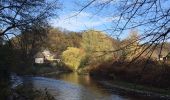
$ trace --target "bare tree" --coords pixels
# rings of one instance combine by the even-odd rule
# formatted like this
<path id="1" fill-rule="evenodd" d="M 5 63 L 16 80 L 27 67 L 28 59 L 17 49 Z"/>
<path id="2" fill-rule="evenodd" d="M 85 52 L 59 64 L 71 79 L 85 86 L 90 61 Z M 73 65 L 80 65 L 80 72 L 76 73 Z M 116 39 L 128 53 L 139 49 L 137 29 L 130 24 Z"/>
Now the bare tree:
<path id="1" fill-rule="evenodd" d="M 1 0 L 0 3 L 0 30 L 2 30 L 0 34 L 0 36 L 4 36 L 8 37 L 8 34 L 14 34 L 15 36 L 15 33 L 11 33 L 12 30 L 20 30 L 24 28 L 24 27 L 26 28 L 33 23 L 35 23 L 43 20 L 48 21 L 45 19 L 47 19 L 55 15 L 56 15 L 56 9 L 59 9 L 60 7 L 58 0 L 49 0 L 51 1 L 43 0 Z"/>
<path id="2" fill-rule="evenodd" d="M 47 24 L 48 23 L 41 22 L 37 22 L 35 23 L 31 23 L 33 24 L 25 29 L 21 30 L 21 33 L 23 34 L 18 35 L 18 36 L 11 39 L 13 45 L 15 50 L 19 50 L 20 51 L 20 55 L 22 59 L 20 60 L 24 61 L 24 63 L 32 64 L 34 56 L 37 52 L 41 50 L 44 45 L 44 44 L 46 40 L 47 35 L 49 27 Z"/>
<path id="3" fill-rule="evenodd" d="M 102 14 L 100 13 L 106 14 L 110 14 L 110 17 L 117 17 L 118 19 L 112 23 L 113 27 L 109 29 L 105 29 L 107 30 L 111 30 L 112 31 L 112 35 L 117 35 L 115 36 L 120 37 L 126 32 L 123 32 L 127 30 L 136 28 L 140 30 L 141 34 L 140 38 L 137 41 L 141 43 L 141 46 L 143 46 L 143 49 L 140 55 L 147 50 L 150 49 L 148 53 L 148 54 L 152 54 L 153 47 L 154 49 L 158 44 L 162 44 L 161 45 L 160 55 L 164 44 L 170 37 L 170 6 L 167 4 L 170 4 L 170 1 L 166 0 L 88 0 L 87 2 L 80 2 L 79 4 L 81 3 L 81 8 L 77 14 L 78 14 L 87 9 L 89 8 L 87 7 L 92 7 L 96 8 L 94 14 Z M 112 10 L 108 11 L 110 13 L 107 13 L 107 8 L 108 7 L 112 8 Z M 136 41 L 132 41 L 131 43 L 132 43 Z"/>

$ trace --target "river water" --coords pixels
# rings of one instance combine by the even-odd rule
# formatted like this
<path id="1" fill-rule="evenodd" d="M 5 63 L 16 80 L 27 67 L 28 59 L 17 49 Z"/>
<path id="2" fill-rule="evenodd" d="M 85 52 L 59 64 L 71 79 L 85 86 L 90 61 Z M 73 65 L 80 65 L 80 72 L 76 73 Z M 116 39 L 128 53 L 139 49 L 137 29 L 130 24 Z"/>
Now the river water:
<path id="1" fill-rule="evenodd" d="M 110 89 L 105 87 L 100 84 L 99 83 L 100 80 L 96 80 L 92 79 L 87 75 L 77 75 L 77 73 L 69 73 L 67 74 L 63 74 L 54 76 L 50 78 L 42 77 L 26 77 L 22 78 L 23 83 L 28 85 L 30 84 L 36 89 L 40 89 L 42 90 L 47 89 L 49 93 L 53 95 L 56 99 L 57 100 L 148 100 L 150 99 L 138 97 L 132 95 L 128 95 L 122 94 L 117 91 L 114 91 L 114 89 Z"/>

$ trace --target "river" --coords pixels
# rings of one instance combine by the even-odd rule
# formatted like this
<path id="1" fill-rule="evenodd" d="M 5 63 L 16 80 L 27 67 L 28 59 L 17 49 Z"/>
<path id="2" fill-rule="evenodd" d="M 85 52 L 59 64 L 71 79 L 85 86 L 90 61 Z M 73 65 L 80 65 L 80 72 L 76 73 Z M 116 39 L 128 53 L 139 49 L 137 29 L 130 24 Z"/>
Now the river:
<path id="1" fill-rule="evenodd" d="M 22 81 L 23 83 L 28 85 L 31 84 L 35 89 L 39 89 L 44 90 L 42 89 L 47 89 L 49 93 L 53 95 L 56 99 L 57 100 L 149 100 L 149 98 L 143 97 L 139 97 L 134 95 L 130 95 L 122 94 L 120 92 L 113 89 L 108 88 L 100 84 L 102 80 L 95 80 L 91 78 L 87 75 L 79 75 L 76 73 L 69 73 L 65 74 L 62 74 L 54 76 L 49 78 L 45 77 L 29 77 L 31 76 L 22 77 Z"/>

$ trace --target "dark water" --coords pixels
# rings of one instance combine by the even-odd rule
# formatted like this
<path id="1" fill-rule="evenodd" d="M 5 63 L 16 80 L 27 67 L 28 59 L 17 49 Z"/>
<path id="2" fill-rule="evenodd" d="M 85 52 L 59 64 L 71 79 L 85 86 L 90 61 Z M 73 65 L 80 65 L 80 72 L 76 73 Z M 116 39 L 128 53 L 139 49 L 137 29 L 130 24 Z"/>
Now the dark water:
<path id="1" fill-rule="evenodd" d="M 38 89 L 42 89 L 43 91 L 46 87 L 50 94 L 52 94 L 56 99 L 57 100 L 147 100 L 147 98 L 136 97 L 132 95 L 124 95 L 120 94 L 112 89 L 106 88 L 97 82 L 99 82 L 99 80 L 97 81 L 93 79 L 92 79 L 87 75 L 77 75 L 77 73 L 70 73 L 68 74 L 62 74 L 52 78 L 38 77 L 24 77 L 23 82 L 25 83 L 32 84 L 34 88 Z"/>

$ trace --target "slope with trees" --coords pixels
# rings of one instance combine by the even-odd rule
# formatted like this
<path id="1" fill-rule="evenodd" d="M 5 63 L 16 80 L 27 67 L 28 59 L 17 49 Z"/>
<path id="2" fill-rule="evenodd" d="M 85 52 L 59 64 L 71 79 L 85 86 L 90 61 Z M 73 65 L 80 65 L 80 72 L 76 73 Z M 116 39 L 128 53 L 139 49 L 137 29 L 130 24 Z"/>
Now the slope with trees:
<path id="1" fill-rule="evenodd" d="M 93 64 L 96 64 L 101 63 L 110 60 L 114 59 L 113 58 L 113 53 L 110 53 L 110 51 L 112 51 L 114 49 L 113 46 L 112 38 L 109 37 L 104 33 L 100 31 L 92 30 L 88 30 L 82 33 L 82 38 L 80 50 L 83 50 L 85 53 L 86 54 L 82 53 L 83 58 L 80 60 L 79 58 L 79 62 L 80 63 L 76 64 L 76 69 L 81 68 L 85 68 L 83 67 L 89 66 Z M 82 56 L 77 56 L 77 53 L 72 53 L 70 52 L 75 52 L 76 49 L 67 48 L 69 49 L 65 51 L 64 51 L 62 55 L 64 59 L 68 58 L 67 59 L 63 61 L 68 65 L 70 64 L 67 64 L 69 62 L 70 63 L 74 62 L 74 59 L 76 63 L 77 61 L 77 59 Z M 73 59 L 69 61 L 68 59 L 69 59 Z M 70 66 L 74 66 L 72 65 L 70 65 Z"/>
<path id="2" fill-rule="evenodd" d="M 112 42 L 112 39 L 105 34 L 100 31 L 93 30 L 89 30 L 85 32 L 82 35 L 82 41 L 81 45 L 83 49 L 84 49 L 87 54 L 87 58 L 89 58 L 89 63 L 91 63 L 106 61 L 110 59 L 112 59 L 113 55 L 110 51 L 114 50 Z"/>
<path id="3" fill-rule="evenodd" d="M 69 31 L 65 32 L 67 31 L 62 31 L 59 29 L 55 28 L 51 28 L 48 33 L 47 36 L 45 46 L 46 47 L 52 51 L 53 52 L 57 52 L 60 56 L 62 52 L 68 48 L 66 47 L 80 47 L 81 35 L 81 33 L 71 32 Z"/>

